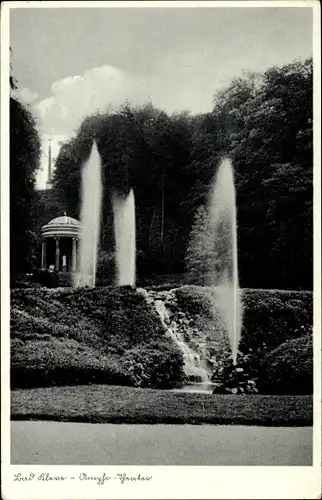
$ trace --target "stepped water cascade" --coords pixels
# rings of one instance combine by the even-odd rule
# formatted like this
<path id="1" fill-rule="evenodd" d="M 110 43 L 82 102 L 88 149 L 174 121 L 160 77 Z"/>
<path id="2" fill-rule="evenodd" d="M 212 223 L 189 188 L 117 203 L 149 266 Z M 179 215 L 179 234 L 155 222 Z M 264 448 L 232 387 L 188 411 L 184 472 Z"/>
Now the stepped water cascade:
<path id="1" fill-rule="evenodd" d="M 117 272 L 117 286 L 128 285 L 135 286 L 136 262 L 136 239 L 135 216 L 135 203 L 133 190 L 130 190 L 128 195 L 119 194 L 116 192 L 112 192 L 112 203 L 114 219 L 115 248 Z"/>
<path id="2" fill-rule="evenodd" d="M 182 352 L 184 361 L 184 371 L 188 379 L 201 383 L 209 383 L 209 378 L 207 370 L 202 365 L 202 361 L 200 355 L 189 347 L 184 341 L 183 335 L 177 330 L 177 326 L 175 321 L 171 321 L 169 312 L 166 307 L 163 301 L 157 299 L 155 302 L 155 306 L 158 313 L 164 326 L 167 330 L 167 335 L 171 337 L 175 344 L 179 347 Z"/>
<path id="3" fill-rule="evenodd" d="M 79 271 L 74 277 L 74 286 L 95 286 L 98 247 L 99 243 L 102 197 L 101 162 L 100 156 L 95 142 L 94 141 L 89 159 L 84 165 L 82 170 L 81 193 L 81 226 Z"/>
<path id="4" fill-rule="evenodd" d="M 231 346 L 233 363 L 236 364 L 237 360 L 238 346 L 240 340 L 242 320 L 242 313 L 238 271 L 237 238 L 236 199 L 233 170 L 230 159 L 224 159 L 220 165 L 211 191 L 208 208 L 210 229 L 210 233 L 214 243 L 214 250 L 217 262 L 216 267 L 211 276 L 209 284 L 215 288 L 217 299 L 217 305 L 222 317 L 225 328 L 227 330 Z"/>

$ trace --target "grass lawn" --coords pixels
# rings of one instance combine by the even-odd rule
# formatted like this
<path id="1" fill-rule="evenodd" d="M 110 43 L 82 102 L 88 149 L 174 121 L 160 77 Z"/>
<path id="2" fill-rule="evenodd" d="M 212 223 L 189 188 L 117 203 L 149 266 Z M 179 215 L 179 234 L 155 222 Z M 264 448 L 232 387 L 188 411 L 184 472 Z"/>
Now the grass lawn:
<path id="1" fill-rule="evenodd" d="M 47 420 L 72 422 L 157 424 L 161 423 L 184 424 L 228 424 L 274 426 L 312 426 L 313 405 L 312 396 L 217 395 L 198 393 L 181 393 L 166 391 L 116 386 L 98 385 L 88 385 L 86 386 L 69 386 L 13 390 L 11 394 L 11 420 Z"/>

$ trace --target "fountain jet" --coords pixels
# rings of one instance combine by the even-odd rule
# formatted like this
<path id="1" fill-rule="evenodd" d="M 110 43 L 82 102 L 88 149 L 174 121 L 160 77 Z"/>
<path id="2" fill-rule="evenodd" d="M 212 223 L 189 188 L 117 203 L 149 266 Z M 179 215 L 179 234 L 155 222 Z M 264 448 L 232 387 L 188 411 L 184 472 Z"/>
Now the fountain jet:
<path id="1" fill-rule="evenodd" d="M 120 194 L 115 191 L 112 194 L 112 203 L 114 219 L 115 248 L 116 258 L 117 276 L 116 283 L 118 286 L 127 285 L 135 286 L 136 262 L 136 242 L 135 219 L 135 203 L 133 190 L 131 189 L 128 195 Z"/>
<path id="2" fill-rule="evenodd" d="M 97 255 L 99 242 L 102 196 L 101 161 L 96 143 L 94 141 L 89 159 L 83 166 L 82 175 L 81 200 L 81 226 L 79 271 L 74 277 L 74 285 L 79 286 L 95 286 L 97 261 Z"/>
<path id="3" fill-rule="evenodd" d="M 242 313 L 238 272 L 237 237 L 236 197 L 233 170 L 230 159 L 224 159 L 220 164 L 215 181 L 212 188 L 209 200 L 209 221 L 211 234 L 213 235 L 214 249 L 217 263 L 216 268 L 211 275 L 209 285 L 215 287 L 218 308 L 221 314 L 225 329 L 227 330 L 231 346 L 233 363 L 236 364 L 237 360 L 238 345 L 240 340 L 241 332 Z"/>

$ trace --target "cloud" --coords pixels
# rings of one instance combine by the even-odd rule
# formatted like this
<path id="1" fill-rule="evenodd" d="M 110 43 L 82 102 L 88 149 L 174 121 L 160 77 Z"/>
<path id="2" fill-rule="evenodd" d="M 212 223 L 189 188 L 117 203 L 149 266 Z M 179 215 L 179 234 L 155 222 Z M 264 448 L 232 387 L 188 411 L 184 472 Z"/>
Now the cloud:
<path id="1" fill-rule="evenodd" d="M 142 104 L 147 101 L 147 95 L 145 81 L 112 66 L 100 66 L 88 70 L 82 75 L 71 76 L 55 82 L 51 86 L 51 96 L 38 102 L 34 107 L 42 125 L 42 132 L 52 134 L 69 134 L 78 128 L 84 118 L 96 111 L 118 108 L 127 100 L 134 104 Z"/>
<path id="2" fill-rule="evenodd" d="M 84 118 L 96 112 L 117 109 L 127 101 L 134 105 L 140 105 L 149 102 L 169 113 L 187 110 L 193 113 L 209 112 L 212 108 L 214 94 L 234 78 L 240 76 L 244 70 L 261 71 L 276 63 L 276 54 L 269 53 L 264 57 L 260 49 L 251 51 L 252 57 L 245 50 L 242 58 L 239 53 L 226 49 L 218 52 L 215 47 L 199 46 L 186 53 L 174 51 L 161 58 L 156 59 L 154 67 L 140 75 L 131 73 L 110 65 L 98 66 L 87 70 L 81 75 L 73 75 L 54 82 L 51 86 L 50 95 L 41 101 L 33 102 L 33 109 L 39 120 L 42 133 L 69 135 L 77 130 Z M 33 99 L 35 95 L 27 89 L 23 89 L 26 98 Z"/>
<path id="3" fill-rule="evenodd" d="M 127 101 L 134 105 L 142 105 L 151 101 L 156 106 L 170 113 L 175 111 L 190 110 L 194 112 L 202 112 L 211 110 L 213 93 L 220 80 L 214 68 L 207 65 L 207 54 L 197 52 L 189 55 L 175 54 L 168 58 L 158 61 L 155 71 L 145 77 L 132 74 L 109 65 L 96 67 L 89 69 L 82 75 L 70 76 L 55 82 L 51 86 L 51 95 L 35 104 L 34 109 L 42 126 L 42 132 L 50 134 L 70 134 L 77 129 L 85 117 L 97 111 L 103 111 L 117 109 Z"/>
<path id="4" fill-rule="evenodd" d="M 34 110 L 39 119 L 43 133 L 54 134 L 70 134 L 78 128 L 85 117 L 96 112 L 117 109 L 127 101 L 134 105 L 141 105 L 151 101 L 156 106 L 170 113 L 177 111 L 189 110 L 193 113 L 211 111 L 213 94 L 222 84 L 222 78 L 230 68 L 225 62 L 220 61 L 220 65 L 209 65 L 207 51 L 196 51 L 187 55 L 181 54 L 174 54 L 159 61 L 156 65 L 155 70 L 145 77 L 132 74 L 108 65 L 96 67 L 89 69 L 82 75 L 70 76 L 55 82 L 51 86 L 51 95 L 35 104 Z M 239 72 L 239 66 L 234 68 L 234 73 Z"/>
<path id="5" fill-rule="evenodd" d="M 28 88 L 22 88 L 24 89 L 20 89 L 16 92 L 17 94 L 18 99 L 22 102 L 26 104 L 30 104 L 34 103 L 37 99 L 38 98 L 38 94 L 33 92 Z"/>

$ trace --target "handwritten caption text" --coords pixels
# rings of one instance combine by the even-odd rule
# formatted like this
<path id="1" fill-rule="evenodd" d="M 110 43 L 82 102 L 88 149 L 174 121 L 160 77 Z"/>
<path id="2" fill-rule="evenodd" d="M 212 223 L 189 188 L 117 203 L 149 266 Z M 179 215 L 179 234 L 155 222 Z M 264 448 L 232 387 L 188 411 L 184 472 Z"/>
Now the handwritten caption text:
<path id="1" fill-rule="evenodd" d="M 105 484 L 110 481 L 117 481 L 121 484 L 136 483 L 141 482 L 147 482 L 152 480 L 152 476 L 145 476 L 140 473 L 136 475 L 130 476 L 125 473 L 118 473 L 114 476 L 110 476 L 104 472 L 100 475 L 90 475 L 85 472 L 83 472 L 76 476 L 53 476 L 48 473 L 44 473 L 38 474 L 31 473 L 25 476 L 20 473 L 14 474 L 14 482 L 28 482 L 32 481 L 37 482 L 48 482 L 52 483 L 57 482 L 62 482 L 70 480 L 73 481 L 90 481 L 97 484 L 101 486 Z"/>

